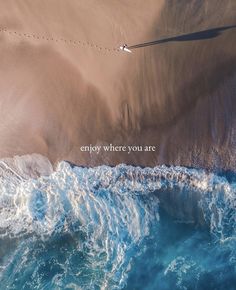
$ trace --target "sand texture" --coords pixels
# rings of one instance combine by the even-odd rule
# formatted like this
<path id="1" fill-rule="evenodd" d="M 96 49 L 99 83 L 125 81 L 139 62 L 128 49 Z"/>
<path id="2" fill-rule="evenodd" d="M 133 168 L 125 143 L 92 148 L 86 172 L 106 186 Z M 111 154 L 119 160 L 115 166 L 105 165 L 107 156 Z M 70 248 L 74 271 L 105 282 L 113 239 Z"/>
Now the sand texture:
<path id="1" fill-rule="evenodd" d="M 145 166 L 168 164 L 209 168 L 236 169 L 236 25 L 236 0 L 180 0 L 115 1 L 75 0 L 25 0 L 21 1 L 9 0 L 0 0 L 0 158 L 36 153 L 48 157 L 52 164 L 64 159 L 79 165 L 119 164 L 124 163 Z M 91 154 L 81 152 L 80 146 L 90 144 L 112 144 L 156 145 L 156 152 L 123 153 Z M 131 54 L 116 50 L 124 42 L 130 46 L 163 39 L 163 41 L 152 45 L 133 49 Z"/>

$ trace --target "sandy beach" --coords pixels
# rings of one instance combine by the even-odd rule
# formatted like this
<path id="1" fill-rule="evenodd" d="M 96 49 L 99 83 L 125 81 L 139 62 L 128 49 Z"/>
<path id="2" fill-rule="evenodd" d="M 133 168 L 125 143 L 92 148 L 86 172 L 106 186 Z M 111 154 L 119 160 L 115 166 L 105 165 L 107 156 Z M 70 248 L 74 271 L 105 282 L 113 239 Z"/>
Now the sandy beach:
<path id="1" fill-rule="evenodd" d="M 233 169 L 236 164 L 235 158 L 236 114 L 235 84 L 236 78 L 236 30 L 235 26 L 236 6 L 235 1 L 191 1 L 187 2 L 163 1 L 92 1 L 28 1 L 18 2 L 10 0 L 0 2 L 0 93 L 0 158 L 36 153 L 48 157 L 53 164 L 63 159 L 81 165 L 119 164 L 124 163 L 145 166 L 164 164 L 180 165 L 195 167 Z M 81 145 L 105 145 L 111 143 L 117 145 L 156 145 L 157 151 L 142 153 L 110 152 L 106 154 L 91 154 L 80 151 Z M 130 46 L 173 37 L 178 38 L 158 44 L 135 49 L 129 54 L 118 50 L 119 46 L 126 43 Z M 192 33 L 206 31 L 196 35 Z"/>

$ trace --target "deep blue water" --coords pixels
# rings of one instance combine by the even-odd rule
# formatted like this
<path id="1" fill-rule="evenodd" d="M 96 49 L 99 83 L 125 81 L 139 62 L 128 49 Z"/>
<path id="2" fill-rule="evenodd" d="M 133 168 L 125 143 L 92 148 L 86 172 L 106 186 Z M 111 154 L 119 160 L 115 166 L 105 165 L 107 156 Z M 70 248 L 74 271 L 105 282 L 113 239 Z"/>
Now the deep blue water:
<path id="1" fill-rule="evenodd" d="M 203 170 L 189 169 L 182 167 L 169 167 L 141 168 L 122 165 L 113 168 L 105 166 L 94 168 L 71 167 L 67 162 L 61 162 L 56 170 L 51 176 L 23 182 L 13 178 L 0 178 L 0 289 L 127 289 L 132 290 L 213 289 L 236 290 L 236 243 L 235 228 L 236 186 L 235 179 L 223 173 L 218 176 Z"/>

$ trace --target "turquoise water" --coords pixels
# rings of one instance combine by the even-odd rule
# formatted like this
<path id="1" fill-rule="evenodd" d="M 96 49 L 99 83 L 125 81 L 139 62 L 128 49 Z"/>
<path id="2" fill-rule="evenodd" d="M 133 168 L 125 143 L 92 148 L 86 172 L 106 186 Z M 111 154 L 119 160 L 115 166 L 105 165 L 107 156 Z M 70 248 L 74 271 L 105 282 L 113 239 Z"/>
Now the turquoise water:
<path id="1" fill-rule="evenodd" d="M 115 167 L 102 166 L 94 168 L 71 167 L 67 162 L 61 162 L 51 176 L 22 182 L 13 178 L 12 180 L 1 178 L 0 183 L 1 192 L 0 203 L 0 289 L 131 289 L 162 289 L 236 289 L 236 246 L 235 232 L 236 182 L 223 175 L 219 176 L 204 171 L 179 167 L 169 167 L 141 168 L 122 165 Z"/>

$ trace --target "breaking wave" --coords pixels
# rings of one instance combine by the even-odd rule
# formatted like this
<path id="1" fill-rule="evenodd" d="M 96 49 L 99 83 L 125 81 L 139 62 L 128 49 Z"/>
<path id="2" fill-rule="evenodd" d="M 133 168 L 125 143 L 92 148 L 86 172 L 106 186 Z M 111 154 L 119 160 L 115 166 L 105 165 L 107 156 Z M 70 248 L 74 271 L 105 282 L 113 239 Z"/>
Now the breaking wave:
<path id="1" fill-rule="evenodd" d="M 233 289 L 235 272 L 235 230 L 236 184 L 225 177 L 199 170 L 180 167 L 159 166 L 154 168 L 143 168 L 121 165 L 115 167 L 103 166 L 92 168 L 74 167 L 66 162 L 60 162 L 52 175 L 31 179 L 22 179 L 15 175 L 2 174 L 0 178 L 0 281 L 1 289 L 175 289 L 204 289 L 205 285 L 210 289 L 224 289 L 227 280 L 228 285 L 227 289 Z M 223 269 L 227 269 L 225 275 Z"/>

